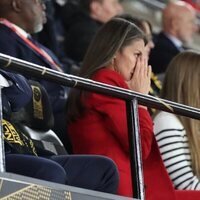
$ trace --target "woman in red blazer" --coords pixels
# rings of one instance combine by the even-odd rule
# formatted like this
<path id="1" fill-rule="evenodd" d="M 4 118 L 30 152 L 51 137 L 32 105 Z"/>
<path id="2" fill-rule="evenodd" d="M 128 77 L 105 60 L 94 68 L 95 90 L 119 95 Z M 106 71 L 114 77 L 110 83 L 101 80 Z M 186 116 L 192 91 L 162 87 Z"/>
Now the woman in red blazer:
<path id="1" fill-rule="evenodd" d="M 117 194 L 131 197 L 133 193 L 132 188 L 130 166 L 130 157 L 129 152 L 127 123 L 126 114 L 126 106 L 124 101 L 113 97 L 99 94 L 76 90 L 72 90 L 68 99 L 68 106 L 67 110 L 68 122 L 68 129 L 73 147 L 74 153 L 83 154 L 98 154 L 108 156 L 114 160 L 118 167 L 120 178 L 120 182 Z M 127 89 L 133 90 L 144 94 L 148 94 L 150 87 L 151 68 L 147 63 L 147 57 L 145 49 L 146 39 L 142 31 L 133 24 L 123 19 L 115 18 L 106 23 L 99 31 L 89 47 L 80 72 L 80 76 L 86 78 Z M 163 164 L 153 132 L 153 126 L 151 118 L 146 107 L 140 105 L 138 110 L 141 140 L 144 177 L 146 200 L 168 200 L 179 199 L 177 194 L 174 189 Z"/>

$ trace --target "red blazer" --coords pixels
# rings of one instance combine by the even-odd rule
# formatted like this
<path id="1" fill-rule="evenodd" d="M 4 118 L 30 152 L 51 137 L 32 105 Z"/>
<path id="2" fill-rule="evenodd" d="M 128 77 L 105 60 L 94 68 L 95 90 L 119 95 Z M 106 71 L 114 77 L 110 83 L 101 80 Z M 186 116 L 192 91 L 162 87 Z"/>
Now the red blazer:
<path id="1" fill-rule="evenodd" d="M 84 100 L 84 104 L 86 105 L 86 110 L 82 117 L 75 122 L 68 124 L 68 130 L 73 147 L 74 153 L 83 154 L 98 154 L 107 156 L 114 160 L 118 167 L 120 178 L 118 193 L 120 195 L 132 197 L 132 191 L 129 152 L 128 137 L 126 111 L 126 106 L 124 101 L 113 97 L 94 93 L 89 93 Z M 146 200 L 171 200 L 175 199 L 175 192 L 171 182 L 163 164 L 153 132 L 153 124 L 150 116 L 147 110 L 143 108 L 139 108 L 138 112 L 139 116 L 139 120 L 141 140 L 143 164 L 145 188 Z M 112 70 L 106 69 L 101 69 L 93 76 L 93 80 L 128 89 L 127 85 L 124 81 L 120 74 Z"/>

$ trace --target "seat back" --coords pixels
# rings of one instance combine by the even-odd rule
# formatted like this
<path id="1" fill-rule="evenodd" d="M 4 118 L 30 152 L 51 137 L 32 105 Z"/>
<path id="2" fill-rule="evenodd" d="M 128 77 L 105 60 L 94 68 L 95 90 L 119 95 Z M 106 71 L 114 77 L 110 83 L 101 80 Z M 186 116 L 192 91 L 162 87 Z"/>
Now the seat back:
<path id="1" fill-rule="evenodd" d="M 66 154 L 67 152 L 61 141 L 56 134 L 52 129 L 54 122 L 52 110 L 51 105 L 49 101 L 48 95 L 46 91 L 39 83 L 34 81 L 30 81 L 30 83 L 33 93 L 32 100 L 23 108 L 18 111 L 19 112 L 12 113 L 11 117 L 11 121 L 15 124 L 20 131 L 28 137 L 32 139 L 37 147 L 51 152 L 57 155 L 60 154 Z"/>

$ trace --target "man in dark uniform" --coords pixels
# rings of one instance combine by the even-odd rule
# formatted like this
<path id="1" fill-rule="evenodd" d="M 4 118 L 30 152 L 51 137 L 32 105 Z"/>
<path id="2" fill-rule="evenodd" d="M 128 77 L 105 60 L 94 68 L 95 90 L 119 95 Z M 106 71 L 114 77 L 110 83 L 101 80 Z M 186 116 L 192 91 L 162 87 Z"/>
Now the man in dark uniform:
<path id="1" fill-rule="evenodd" d="M 43 66 L 58 71 L 62 71 L 62 66 L 56 56 L 48 49 L 31 38 L 30 34 L 37 33 L 43 29 L 43 25 L 46 21 L 46 17 L 45 10 L 46 8 L 43 0 L 0 0 L 0 52 L 6 54 Z M 52 82 L 34 78 L 30 75 L 27 79 L 35 79 L 39 82 L 44 86 L 48 93 L 53 110 L 54 118 L 55 121 L 53 130 L 54 130 L 67 149 L 68 148 L 67 143 L 68 145 L 65 117 L 65 106 L 67 95 L 66 88 L 58 84 Z"/>

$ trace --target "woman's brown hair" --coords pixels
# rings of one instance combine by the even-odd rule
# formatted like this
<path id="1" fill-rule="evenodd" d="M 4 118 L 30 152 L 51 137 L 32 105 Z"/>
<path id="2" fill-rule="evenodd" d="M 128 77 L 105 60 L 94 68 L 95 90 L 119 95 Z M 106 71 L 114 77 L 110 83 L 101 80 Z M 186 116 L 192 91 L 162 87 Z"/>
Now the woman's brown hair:
<path id="1" fill-rule="evenodd" d="M 117 52 L 121 51 L 125 47 L 133 42 L 138 40 L 142 40 L 146 43 L 146 38 L 142 31 L 138 27 L 131 23 L 126 20 L 118 18 L 112 18 L 109 22 L 105 23 L 97 33 L 91 43 L 87 51 L 80 70 L 79 75 L 84 78 L 91 78 L 93 74 L 102 68 L 110 64 Z M 77 119 L 81 115 L 84 110 L 84 106 L 81 100 L 85 92 L 80 90 L 73 89 L 70 93 L 68 98 L 67 109 L 67 117 L 68 121 L 73 121 Z"/>

